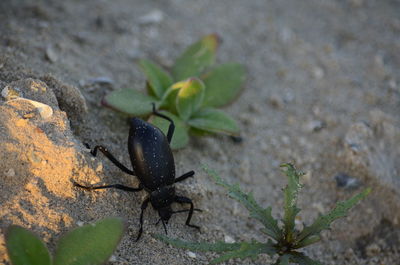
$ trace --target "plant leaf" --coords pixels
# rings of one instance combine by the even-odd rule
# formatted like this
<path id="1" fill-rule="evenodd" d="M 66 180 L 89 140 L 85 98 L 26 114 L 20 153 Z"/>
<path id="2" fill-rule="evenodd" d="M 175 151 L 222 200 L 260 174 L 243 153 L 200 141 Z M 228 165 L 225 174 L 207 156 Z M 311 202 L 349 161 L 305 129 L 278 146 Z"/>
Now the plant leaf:
<path id="1" fill-rule="evenodd" d="M 247 242 L 241 242 L 240 244 L 240 248 L 229 252 L 211 261 L 210 264 L 215 264 L 220 263 L 227 260 L 235 258 L 245 259 L 246 258 L 250 258 L 255 259 L 258 255 L 263 253 L 272 256 L 277 252 L 270 241 L 266 243 L 261 243 L 254 240 L 251 240 L 253 241 L 249 243 Z"/>
<path id="2" fill-rule="evenodd" d="M 188 129 L 184 122 L 178 117 L 169 112 L 165 111 L 159 111 L 163 114 L 167 116 L 173 120 L 175 125 L 175 130 L 170 144 L 171 148 L 175 150 L 178 149 L 182 148 L 188 144 L 189 140 Z M 150 122 L 154 125 L 162 130 L 165 135 L 167 135 L 168 130 L 170 123 L 170 122 L 162 118 L 153 115 Z"/>
<path id="3" fill-rule="evenodd" d="M 369 194 L 372 188 L 368 188 L 360 193 L 345 201 L 339 202 L 333 210 L 328 213 L 317 218 L 312 225 L 305 227 L 298 236 L 296 240 L 298 245 L 304 244 L 303 240 L 306 240 L 312 236 L 317 235 L 324 229 L 329 229 L 330 225 L 333 221 L 337 219 L 345 216 L 350 208 L 351 208 L 358 202 Z"/>
<path id="4" fill-rule="evenodd" d="M 115 110 L 134 116 L 142 116 L 150 114 L 152 111 L 152 107 L 151 103 L 156 103 L 157 99 L 151 96 L 145 95 L 133 89 L 129 88 L 125 88 L 120 90 L 114 91 L 104 97 L 102 104 Z"/>
<path id="5" fill-rule="evenodd" d="M 185 82 L 186 81 L 183 81 L 175 83 L 168 88 L 161 99 L 160 108 L 165 108 L 169 110 L 169 111 L 173 113 L 177 113 L 176 102 L 177 95 L 180 89 L 184 86 Z"/>
<path id="6" fill-rule="evenodd" d="M 175 247 L 183 248 L 188 249 L 192 251 L 197 251 L 206 252 L 211 251 L 219 253 L 223 252 L 232 251 L 240 249 L 241 245 L 241 243 L 227 243 L 220 241 L 214 243 L 202 242 L 196 243 L 198 242 L 190 242 L 177 239 L 170 238 L 164 235 L 157 234 L 153 236 L 158 239 Z"/>
<path id="7" fill-rule="evenodd" d="M 217 175 L 215 171 L 208 169 L 205 165 L 204 169 L 208 175 L 212 176 L 217 184 L 227 189 L 230 196 L 239 202 L 250 212 L 250 216 L 256 219 L 261 222 L 264 226 L 263 232 L 265 233 L 277 241 L 281 238 L 281 230 L 279 229 L 278 222 L 272 216 L 271 211 L 271 207 L 264 209 L 258 205 L 253 196 L 252 193 L 245 193 L 241 191 L 239 185 L 231 185 L 222 180 L 220 176 Z"/>
<path id="8" fill-rule="evenodd" d="M 223 112 L 219 110 L 211 108 L 207 108 L 205 109 L 201 109 L 196 113 L 193 116 L 188 122 L 189 125 L 197 129 L 203 130 L 207 132 L 216 133 L 224 133 L 232 135 L 238 134 L 239 130 L 237 123 L 233 119 Z"/>
<path id="9" fill-rule="evenodd" d="M 284 190 L 284 215 L 283 219 L 284 227 L 284 231 L 285 237 L 287 242 L 293 242 L 295 223 L 295 219 L 296 215 L 301 211 L 297 206 L 297 202 L 298 194 L 301 188 L 300 177 L 305 173 L 298 172 L 292 164 L 282 164 L 281 167 L 285 168 L 284 172 L 288 178 L 288 184 Z"/>
<path id="10" fill-rule="evenodd" d="M 40 239 L 30 231 L 22 227 L 15 225 L 11 225 L 7 230 L 5 236 L 6 245 L 8 254 L 11 261 L 13 265 L 51 265 L 51 258 L 48 249 Z"/>
<path id="11" fill-rule="evenodd" d="M 275 265 L 289 265 L 289 260 L 290 262 L 289 258 L 291 257 L 287 254 L 283 254 L 285 255 L 280 256 L 276 262 Z"/>
<path id="12" fill-rule="evenodd" d="M 149 86 L 152 91 L 153 94 L 160 100 L 167 89 L 167 88 L 171 86 L 173 82 L 172 77 L 165 71 L 162 68 L 150 61 L 145 59 L 143 59 L 138 63 L 145 74 L 148 80 Z"/>
<path id="13" fill-rule="evenodd" d="M 167 108 L 170 112 L 177 113 L 176 99 L 179 91 L 182 88 L 186 85 L 188 80 L 182 80 L 184 81 L 180 81 L 173 84 L 167 89 L 163 96 L 161 100 L 161 107 Z"/>
<path id="14" fill-rule="evenodd" d="M 176 81 L 179 81 L 193 76 L 197 76 L 207 67 L 213 64 L 215 60 L 216 49 L 217 49 L 219 42 L 217 34 L 211 34 L 205 36 L 197 42 L 188 47 L 186 51 L 178 58 L 172 68 L 172 74 Z"/>
<path id="15" fill-rule="evenodd" d="M 55 254 L 54 265 L 85 265 L 90 264 L 92 265 L 105 263 L 111 255 L 121 240 L 124 230 L 124 224 L 122 220 L 118 218 L 106 218 L 93 224 L 89 224 L 73 230 L 64 235 L 60 240 Z"/>
<path id="16" fill-rule="evenodd" d="M 201 77 L 205 85 L 205 95 L 203 103 L 203 106 L 212 107 L 219 107 L 227 104 L 236 98 L 240 90 L 245 79 L 245 71 L 244 67 L 240 64 L 234 63 L 228 63 L 216 67 Z"/>
<path id="17" fill-rule="evenodd" d="M 261 253 L 265 253 L 271 256 L 275 254 L 275 249 L 271 241 L 269 241 L 266 243 L 261 243 L 254 240 L 252 242 L 228 243 L 223 242 L 219 241 L 215 243 L 199 242 L 200 243 L 184 241 L 179 239 L 173 239 L 166 236 L 157 234 L 154 237 L 164 242 L 176 247 L 188 249 L 192 251 L 198 251 L 205 252 L 210 251 L 220 253 L 225 252 L 229 252 L 211 261 L 211 264 L 219 263 L 229 259 L 235 258 L 239 258 L 243 259 L 248 257 L 255 258 Z"/>
<path id="18" fill-rule="evenodd" d="M 290 261 L 296 263 L 300 265 L 323 265 L 323 264 L 310 258 L 303 254 L 298 252 L 291 252 L 287 254 L 285 254 L 289 256 Z"/>
<path id="19" fill-rule="evenodd" d="M 300 249 L 298 248 L 302 248 L 304 247 L 315 243 L 321 240 L 321 237 L 318 235 L 313 235 L 309 236 L 302 240 L 300 243 L 296 244 L 295 248 Z"/>
<path id="20" fill-rule="evenodd" d="M 184 85 L 180 88 L 176 98 L 176 105 L 177 111 L 180 117 L 185 121 L 189 119 L 193 113 L 197 111 L 201 105 L 203 101 L 204 95 L 204 86 L 203 82 L 199 79 L 195 78 L 190 78 L 186 80 Z"/>

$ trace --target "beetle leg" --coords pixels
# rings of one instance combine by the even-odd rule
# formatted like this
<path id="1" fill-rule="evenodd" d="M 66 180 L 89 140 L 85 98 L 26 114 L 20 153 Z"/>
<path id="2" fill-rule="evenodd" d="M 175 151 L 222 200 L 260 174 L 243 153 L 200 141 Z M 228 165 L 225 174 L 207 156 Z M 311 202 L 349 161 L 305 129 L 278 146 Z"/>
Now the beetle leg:
<path id="1" fill-rule="evenodd" d="M 104 189 L 110 188 L 114 188 L 126 191 L 133 192 L 137 192 L 143 190 L 143 188 L 140 184 L 138 188 L 136 188 L 130 187 L 119 184 L 108 185 L 102 186 L 84 186 L 75 182 L 74 181 L 73 185 L 87 190 Z"/>
<path id="2" fill-rule="evenodd" d="M 198 229 L 200 229 L 200 227 L 195 225 L 190 224 L 190 221 L 192 217 L 194 209 L 194 206 L 192 200 L 186 197 L 180 196 L 175 196 L 174 201 L 181 204 L 186 203 L 190 204 L 189 214 L 188 215 L 187 219 L 185 223 L 187 226 L 192 227 Z"/>
<path id="3" fill-rule="evenodd" d="M 162 223 L 165 231 L 166 236 L 168 233 L 167 234 L 167 229 L 166 224 L 164 220 L 161 220 Z"/>
<path id="4" fill-rule="evenodd" d="M 172 138 L 175 128 L 175 126 L 173 120 L 167 116 L 160 113 L 155 109 L 155 103 L 152 103 L 153 109 L 153 114 L 162 118 L 169 121 L 170 123 L 167 134 L 167 138 L 169 143 L 171 143 Z"/>
<path id="5" fill-rule="evenodd" d="M 173 211 L 172 214 L 174 214 L 188 212 L 191 210 L 189 209 L 185 209 L 183 210 Z M 193 211 L 195 211 L 202 212 L 203 210 L 196 208 L 194 208 Z"/>
<path id="6" fill-rule="evenodd" d="M 147 207 L 150 200 L 150 198 L 146 198 L 143 202 L 141 206 L 140 223 L 140 227 L 137 238 L 136 239 L 136 243 L 139 240 L 142 234 L 143 230 L 143 218 L 144 212 Z"/>
<path id="7" fill-rule="evenodd" d="M 193 170 L 191 171 L 190 171 L 175 179 L 175 183 L 178 182 L 185 180 L 186 178 L 194 176 L 195 172 Z"/>
<path id="8" fill-rule="evenodd" d="M 94 149 L 89 152 L 94 156 L 96 156 L 98 151 L 102 152 L 109 160 L 124 172 L 131 175 L 136 175 L 134 171 L 129 169 L 126 167 L 121 163 L 108 151 L 106 147 L 100 145 L 96 145 Z M 90 146 L 87 144 L 85 144 L 87 148 L 88 147 L 90 150 Z"/>

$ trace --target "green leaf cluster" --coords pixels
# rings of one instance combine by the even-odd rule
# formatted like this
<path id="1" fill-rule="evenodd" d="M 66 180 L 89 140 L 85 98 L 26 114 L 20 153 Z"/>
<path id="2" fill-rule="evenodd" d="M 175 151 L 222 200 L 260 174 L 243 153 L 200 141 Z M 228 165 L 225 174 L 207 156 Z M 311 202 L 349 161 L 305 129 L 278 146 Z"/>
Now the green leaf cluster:
<path id="1" fill-rule="evenodd" d="M 189 141 L 189 132 L 201 135 L 220 133 L 235 135 L 239 134 L 239 128 L 236 122 L 228 115 L 217 108 L 226 105 L 235 99 L 239 93 L 245 78 L 245 71 L 242 65 L 235 63 L 227 63 L 214 66 L 217 49 L 219 45 L 219 39 L 215 34 L 206 35 L 190 46 L 186 50 L 175 62 L 170 73 L 151 61 L 143 59 L 139 64 L 147 78 L 147 95 L 143 94 L 132 88 L 127 88 L 112 92 L 104 97 L 102 103 L 106 106 L 132 116 L 148 116 L 153 112 L 151 103 L 155 103 L 158 110 L 175 121 L 175 132 L 171 145 L 173 149 L 183 148 Z M 167 129 L 159 117 L 153 117 L 150 122 L 159 127 L 166 133 Z"/>
<path id="2" fill-rule="evenodd" d="M 59 241 L 53 259 L 44 243 L 30 231 L 22 227 L 16 225 L 12 225 L 7 229 L 6 236 L 6 245 L 9 257 L 13 265 L 89 265 L 104 264 L 111 255 L 121 240 L 124 230 L 124 224 L 122 220 L 118 218 L 106 218 L 95 223 L 86 225 L 75 229 L 67 233 Z"/>
<path id="3" fill-rule="evenodd" d="M 210 251 L 224 254 L 211 261 L 211 264 L 219 263 L 234 258 L 250 258 L 255 259 L 258 255 L 263 253 L 272 256 L 270 257 L 278 256 L 275 265 L 288 265 L 292 263 L 303 265 L 320 265 L 321 263 L 310 258 L 298 251 L 301 248 L 317 242 L 321 239 L 320 232 L 325 229 L 329 229 L 331 223 L 335 220 L 346 215 L 350 208 L 370 193 L 371 189 L 369 188 L 345 201 L 339 202 L 335 208 L 326 214 L 319 217 L 310 226 L 306 226 L 300 231 L 295 228 L 295 219 L 300 210 L 297 206 L 298 195 L 301 188 L 300 178 L 303 174 L 295 169 L 294 165 L 288 164 L 282 164 L 283 172 L 288 178 L 288 183 L 284 190 L 284 214 L 282 220 L 278 220 L 273 217 L 271 213 L 271 207 L 263 208 L 256 202 L 252 193 L 246 193 L 242 191 L 238 185 L 231 185 L 224 181 L 213 171 L 206 168 L 207 173 L 212 176 L 217 184 L 226 188 L 230 197 L 236 200 L 244 206 L 249 212 L 251 217 L 255 218 L 264 226 L 261 231 L 269 237 L 265 243 L 254 240 L 250 242 L 226 243 L 221 241 L 214 243 L 202 242 L 198 243 L 183 241 L 179 239 L 174 239 L 161 235 L 156 235 L 157 238 L 176 247 L 185 248 L 194 251 Z"/>

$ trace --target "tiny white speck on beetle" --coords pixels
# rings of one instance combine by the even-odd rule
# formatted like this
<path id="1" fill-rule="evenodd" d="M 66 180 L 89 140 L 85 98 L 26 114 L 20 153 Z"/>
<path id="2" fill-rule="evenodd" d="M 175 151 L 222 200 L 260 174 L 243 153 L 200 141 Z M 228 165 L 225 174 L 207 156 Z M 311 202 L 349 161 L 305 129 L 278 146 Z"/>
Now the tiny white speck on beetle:
<path id="1" fill-rule="evenodd" d="M 188 251 L 187 250 L 187 254 L 189 257 L 194 259 L 198 257 L 197 256 L 194 252 Z"/>

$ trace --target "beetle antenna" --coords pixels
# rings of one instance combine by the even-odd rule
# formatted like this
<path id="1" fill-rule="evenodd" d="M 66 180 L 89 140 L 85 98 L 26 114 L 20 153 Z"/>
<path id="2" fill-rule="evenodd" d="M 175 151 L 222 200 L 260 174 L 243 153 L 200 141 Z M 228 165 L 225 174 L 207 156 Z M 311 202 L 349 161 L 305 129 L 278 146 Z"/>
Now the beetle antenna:
<path id="1" fill-rule="evenodd" d="M 162 222 L 165 232 L 166 235 L 167 233 L 167 228 L 165 223 L 164 220 L 160 219 Z"/>

